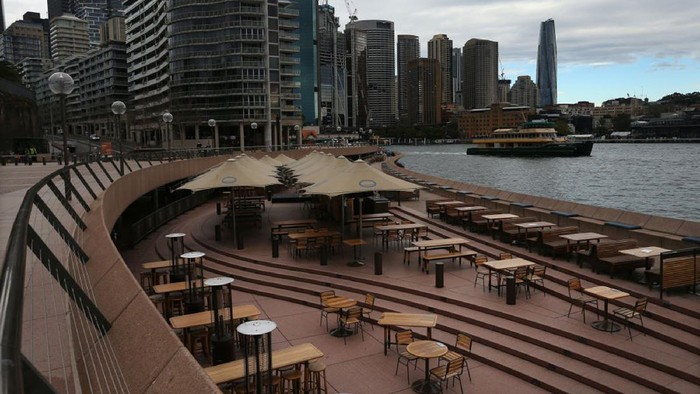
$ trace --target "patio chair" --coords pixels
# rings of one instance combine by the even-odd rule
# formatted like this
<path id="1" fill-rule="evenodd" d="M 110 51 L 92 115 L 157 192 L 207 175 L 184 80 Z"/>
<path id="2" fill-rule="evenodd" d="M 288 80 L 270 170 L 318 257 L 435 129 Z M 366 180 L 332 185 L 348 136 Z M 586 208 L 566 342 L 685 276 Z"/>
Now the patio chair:
<path id="1" fill-rule="evenodd" d="M 527 281 L 528 290 L 531 284 L 536 284 L 541 286 L 543 294 L 546 295 L 544 283 L 545 276 L 547 267 L 542 265 L 530 266 L 528 270 Z"/>
<path id="2" fill-rule="evenodd" d="M 362 341 L 364 341 L 364 330 L 363 330 L 360 318 L 362 315 L 362 307 L 355 306 L 350 308 L 349 308 L 340 314 L 339 323 L 339 327 L 346 329 L 350 329 L 356 334 L 359 330 L 362 335 Z M 344 344 L 347 344 L 347 336 L 343 336 Z"/>
<path id="3" fill-rule="evenodd" d="M 321 308 L 321 315 L 320 326 L 322 323 L 325 316 L 326 324 L 326 330 L 328 330 L 328 314 L 338 314 L 340 309 L 336 308 L 326 307 L 325 302 L 326 300 L 335 296 L 335 292 L 333 290 L 323 291 L 323 292 L 319 293 Z"/>
<path id="4" fill-rule="evenodd" d="M 642 329 L 643 330 L 639 330 L 646 335 L 644 328 L 642 317 L 646 309 L 648 303 L 647 299 L 643 297 L 637 300 L 633 308 L 632 309 L 626 308 L 619 308 L 614 310 L 613 313 L 615 316 L 619 316 L 625 319 L 625 320 L 629 333 L 630 340 L 632 340 L 631 326 L 630 319 L 634 318 L 638 318 L 640 322 Z"/>
<path id="5" fill-rule="evenodd" d="M 440 365 L 442 361 L 450 361 L 458 359 L 460 357 L 464 357 L 464 364 L 467 368 L 469 379 L 471 381 L 470 371 L 468 366 L 467 357 L 471 354 L 472 340 L 470 336 L 463 332 L 459 332 L 456 337 L 455 348 L 463 351 L 467 353 L 467 355 L 465 355 L 456 351 L 449 351 L 444 355 L 440 357 L 438 361 L 438 365 Z"/>
<path id="6" fill-rule="evenodd" d="M 417 241 L 423 239 L 428 239 L 428 228 L 426 227 L 420 227 L 421 228 L 418 228 L 416 234 L 415 232 L 415 237 L 414 241 Z"/>
<path id="7" fill-rule="evenodd" d="M 596 313 L 599 317 L 598 308 L 598 299 L 587 295 L 583 293 L 583 288 L 581 282 L 579 278 L 572 278 L 568 280 L 568 291 L 570 303 L 570 307 L 566 317 L 570 317 L 570 313 L 575 303 L 581 303 L 583 319 L 585 324 L 585 308 L 586 304 L 595 304 L 596 308 Z"/>
<path id="8" fill-rule="evenodd" d="M 417 362 L 418 358 L 404 349 L 410 343 L 414 342 L 414 338 L 412 330 L 403 330 L 395 333 L 395 342 L 397 346 L 398 357 L 397 362 L 395 374 L 396 376 L 398 373 L 399 364 L 403 364 L 406 365 L 407 375 L 407 380 L 410 385 L 409 365 L 412 361 L 414 364 L 414 371 L 417 367 Z M 399 346 L 403 346 L 403 350 L 400 350 Z"/>
<path id="9" fill-rule="evenodd" d="M 491 271 L 487 268 L 483 267 L 483 264 L 487 262 L 488 258 L 485 256 L 476 256 L 474 259 L 474 265 L 476 273 L 474 284 L 475 288 L 477 283 L 480 279 L 482 283 L 482 290 L 485 290 L 486 280 L 489 276 L 493 275 Z"/>
<path id="10" fill-rule="evenodd" d="M 446 364 L 430 369 L 430 376 L 436 379 L 442 388 L 444 382 L 446 388 L 450 379 L 452 379 L 454 388 L 455 380 L 460 380 L 460 387 L 462 394 L 464 393 L 461 378 L 464 368 L 465 358 L 461 356 L 457 358 L 449 361 Z"/>
<path id="11" fill-rule="evenodd" d="M 499 260 L 513 259 L 511 258 L 513 258 L 512 254 L 507 252 L 502 252 L 504 253 L 499 253 Z"/>
<path id="12" fill-rule="evenodd" d="M 529 289 L 527 281 L 528 267 L 523 266 L 517 268 L 513 271 L 509 271 L 509 275 L 501 275 L 500 279 L 501 281 L 500 286 L 505 286 L 506 278 L 511 275 L 515 277 L 515 284 L 519 293 L 521 287 L 525 287 L 526 291 L 526 298 L 529 298 Z"/>
<path id="13" fill-rule="evenodd" d="M 374 310 L 375 297 L 374 295 L 370 293 L 366 293 L 365 297 L 364 306 L 362 310 L 362 315 L 371 325 L 372 331 L 373 329 L 373 325 L 371 322 L 371 314 Z"/>

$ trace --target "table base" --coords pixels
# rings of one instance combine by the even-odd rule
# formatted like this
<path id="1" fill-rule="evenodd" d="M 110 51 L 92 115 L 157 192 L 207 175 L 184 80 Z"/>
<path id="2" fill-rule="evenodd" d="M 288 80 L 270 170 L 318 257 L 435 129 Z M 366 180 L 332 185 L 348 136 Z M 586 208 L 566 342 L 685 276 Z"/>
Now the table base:
<path id="1" fill-rule="evenodd" d="M 617 324 L 610 320 L 600 320 L 602 321 L 597 321 L 592 323 L 591 326 L 596 329 L 598 330 L 610 332 L 615 332 L 620 331 L 621 327 Z"/>
<path id="2" fill-rule="evenodd" d="M 359 259 L 357 259 L 347 263 L 346 265 L 352 267 L 361 267 L 365 265 L 365 263 Z"/>
<path id="3" fill-rule="evenodd" d="M 347 337 L 353 335 L 354 331 L 341 327 L 340 327 L 330 331 L 330 335 L 336 337 L 342 338 L 343 337 Z"/>
<path id="4" fill-rule="evenodd" d="M 429 380 L 425 380 L 421 379 L 413 382 L 411 386 L 414 392 L 424 394 L 437 394 L 442 392 L 440 385 L 436 383 Z"/>

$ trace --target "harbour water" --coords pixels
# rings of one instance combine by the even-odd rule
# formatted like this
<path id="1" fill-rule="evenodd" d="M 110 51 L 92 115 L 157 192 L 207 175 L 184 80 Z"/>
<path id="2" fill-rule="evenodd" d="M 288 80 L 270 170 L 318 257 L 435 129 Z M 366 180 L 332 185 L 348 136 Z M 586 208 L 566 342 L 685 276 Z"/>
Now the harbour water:
<path id="1" fill-rule="evenodd" d="M 593 205 L 614 208 L 679 219 L 700 221 L 700 144 L 595 144 L 591 157 L 565 158 L 512 158 L 466 155 L 466 148 L 472 145 L 453 144 L 449 145 L 396 145 L 387 148 L 405 155 L 399 162 L 411 170 L 456 181 L 516 192 Z"/>

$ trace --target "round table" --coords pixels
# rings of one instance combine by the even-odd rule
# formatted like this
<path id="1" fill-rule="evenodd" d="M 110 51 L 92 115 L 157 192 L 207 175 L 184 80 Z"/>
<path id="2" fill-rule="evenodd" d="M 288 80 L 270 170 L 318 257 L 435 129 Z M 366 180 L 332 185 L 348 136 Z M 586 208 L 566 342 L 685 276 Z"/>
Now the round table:
<path id="1" fill-rule="evenodd" d="M 422 340 L 413 342 L 407 345 L 406 350 L 409 353 L 419 358 L 425 359 L 425 375 L 424 379 L 416 381 L 412 383 L 412 389 L 417 393 L 433 394 L 441 392 L 441 387 L 431 382 L 430 375 L 429 360 L 432 358 L 436 358 L 442 356 L 448 352 L 448 347 L 444 344 L 436 341 L 428 340 Z"/>
<path id="2" fill-rule="evenodd" d="M 336 296 L 326 300 L 324 303 L 325 306 L 331 308 L 343 309 L 352 307 L 358 304 L 356 300 L 340 296 Z M 352 331 L 344 328 L 339 325 L 338 327 L 330 331 L 330 335 L 337 337 L 343 337 L 352 335 Z M 338 315 L 338 320 L 340 317 L 340 312 Z"/>

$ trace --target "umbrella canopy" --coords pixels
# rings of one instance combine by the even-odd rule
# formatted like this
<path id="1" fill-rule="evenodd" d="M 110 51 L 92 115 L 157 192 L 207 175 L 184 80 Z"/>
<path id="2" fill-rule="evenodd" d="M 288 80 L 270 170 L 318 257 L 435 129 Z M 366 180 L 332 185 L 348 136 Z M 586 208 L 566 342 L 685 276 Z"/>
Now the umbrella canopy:
<path id="1" fill-rule="evenodd" d="M 274 158 L 275 160 L 279 162 L 283 165 L 288 165 L 292 163 L 296 162 L 296 160 L 289 157 L 283 154 L 280 154 Z"/>
<path id="2" fill-rule="evenodd" d="M 264 187 L 280 183 L 277 179 L 262 171 L 258 171 L 242 164 L 238 159 L 229 159 L 224 162 L 210 169 L 188 182 L 179 187 L 178 190 L 185 190 L 198 191 L 217 188 L 246 187 Z"/>
<path id="3" fill-rule="evenodd" d="M 294 174 L 299 177 L 317 172 L 330 166 L 334 166 L 337 160 L 334 155 L 330 154 L 317 155 L 315 160 L 307 162 L 304 166 L 301 166 L 294 169 Z"/>
<path id="4" fill-rule="evenodd" d="M 234 158 L 239 161 L 243 165 L 248 167 L 252 169 L 255 169 L 271 176 L 277 173 L 276 167 L 262 162 L 256 159 L 251 157 L 244 154 L 240 154 Z"/>
<path id="5" fill-rule="evenodd" d="M 343 156 L 339 156 L 339 157 L 331 159 L 328 164 L 317 170 L 312 172 L 306 172 L 298 177 L 297 183 L 312 184 L 317 183 L 325 180 L 345 170 L 349 166 L 353 164 Z"/>
<path id="6" fill-rule="evenodd" d="M 284 163 L 281 162 L 267 155 L 264 156 L 258 160 L 260 162 L 271 166 L 276 167 L 283 165 Z"/>
<path id="7" fill-rule="evenodd" d="M 386 174 L 361 160 L 357 160 L 349 165 L 346 169 L 341 172 L 333 174 L 333 176 L 327 179 L 314 184 L 306 188 L 304 194 L 318 194 L 333 197 L 341 195 L 365 192 L 380 191 L 413 191 L 423 187 Z"/>
<path id="8" fill-rule="evenodd" d="M 323 155 L 325 154 L 315 150 L 313 151 L 302 158 L 288 165 L 287 164 L 287 168 L 294 170 L 304 166 L 309 164 L 307 163 L 313 162 Z"/>

